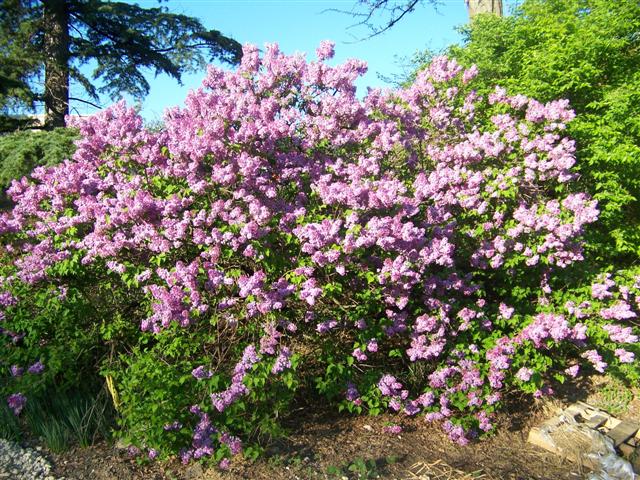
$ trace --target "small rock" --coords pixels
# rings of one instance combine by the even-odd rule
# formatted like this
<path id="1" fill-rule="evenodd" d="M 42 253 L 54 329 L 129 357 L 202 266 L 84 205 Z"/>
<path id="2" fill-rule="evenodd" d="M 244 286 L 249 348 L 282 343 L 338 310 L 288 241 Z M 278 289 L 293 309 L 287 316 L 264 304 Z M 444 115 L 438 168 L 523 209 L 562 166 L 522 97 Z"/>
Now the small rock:
<path id="1" fill-rule="evenodd" d="M 129 445 L 124 442 L 123 439 L 119 438 L 115 443 L 114 447 L 117 449 L 121 450 L 125 450 L 128 449 Z"/>
<path id="2" fill-rule="evenodd" d="M 640 475 L 640 447 L 636 447 L 634 452 L 631 453 L 629 457 L 629 461 L 631 464 L 633 468 L 635 473 L 639 473 Z"/>

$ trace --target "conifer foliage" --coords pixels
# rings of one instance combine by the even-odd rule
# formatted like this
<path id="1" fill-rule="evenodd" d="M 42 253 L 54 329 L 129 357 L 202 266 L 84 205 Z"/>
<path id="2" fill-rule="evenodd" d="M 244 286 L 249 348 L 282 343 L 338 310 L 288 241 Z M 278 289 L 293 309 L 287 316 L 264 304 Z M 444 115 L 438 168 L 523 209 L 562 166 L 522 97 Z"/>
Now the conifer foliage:
<path id="1" fill-rule="evenodd" d="M 149 86 L 143 74 L 144 69 L 167 74 L 180 81 L 182 73 L 214 59 L 237 64 L 241 55 L 241 44 L 215 30 L 207 30 L 199 20 L 184 15 L 169 13 L 165 7 L 144 8 L 135 4 L 97 0 L 5 0 L 0 7 L 0 76 L 2 88 L 0 92 L 0 106 L 5 112 L 13 107 L 33 107 L 36 102 L 44 102 L 48 125 L 54 127 L 64 126 L 64 117 L 69 107 L 69 82 L 73 81 L 80 85 L 91 99 L 97 100 L 100 94 L 106 94 L 115 99 L 126 93 L 139 97 L 148 94 Z M 96 66 L 89 78 L 80 67 L 90 62 Z"/>

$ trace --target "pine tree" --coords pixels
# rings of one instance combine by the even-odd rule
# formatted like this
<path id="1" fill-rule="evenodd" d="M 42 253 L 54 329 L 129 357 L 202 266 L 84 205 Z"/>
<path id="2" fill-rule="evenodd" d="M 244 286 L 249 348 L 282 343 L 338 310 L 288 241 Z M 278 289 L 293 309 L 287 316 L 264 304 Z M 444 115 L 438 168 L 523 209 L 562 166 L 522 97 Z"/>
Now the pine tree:
<path id="1" fill-rule="evenodd" d="M 145 8 L 132 4 L 102 0 L 3 0 L 0 4 L 0 110 L 5 113 L 19 109 L 34 109 L 38 103 L 44 103 L 47 127 L 64 126 L 64 116 L 68 113 L 70 99 L 69 92 L 69 84 L 71 80 L 82 86 L 90 98 L 95 101 L 105 94 L 114 99 L 125 93 L 140 98 L 148 94 L 149 86 L 143 74 L 143 69 L 149 69 L 156 74 L 165 73 L 179 80 L 184 72 L 193 70 L 214 59 L 233 64 L 238 62 L 241 56 L 241 44 L 215 30 L 207 30 L 198 19 L 168 12 L 165 7 Z M 96 66 L 89 77 L 80 67 L 90 62 Z"/>

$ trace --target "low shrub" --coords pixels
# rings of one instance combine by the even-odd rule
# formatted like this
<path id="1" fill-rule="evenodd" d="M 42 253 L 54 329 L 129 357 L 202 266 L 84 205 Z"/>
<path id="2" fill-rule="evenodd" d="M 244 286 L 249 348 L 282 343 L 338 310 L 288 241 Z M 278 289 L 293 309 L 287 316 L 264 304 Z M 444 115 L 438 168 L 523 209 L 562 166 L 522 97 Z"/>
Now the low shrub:
<path id="1" fill-rule="evenodd" d="M 183 461 L 210 457 L 226 469 L 233 454 L 257 455 L 256 440 L 278 433 L 278 419 L 287 413 L 295 393 L 317 391 L 345 410 L 375 414 L 387 409 L 436 421 L 460 444 L 488 429 L 505 391 L 516 388 L 537 396 L 551 393 L 551 381 L 609 367 L 632 379 L 635 374 L 633 345 L 638 340 L 629 320 L 638 317 L 639 271 L 598 277 L 587 262 L 583 268 L 583 228 L 598 219 L 597 203 L 575 188 L 574 143 L 565 136 L 566 123 L 574 117 L 565 100 L 543 104 L 523 96 L 508 97 L 501 88 L 482 98 L 472 90 L 476 68 L 463 69 L 454 61 L 439 57 L 406 88 L 392 91 L 371 90 L 363 100 L 357 99 L 354 81 L 367 67 L 355 59 L 333 68 L 324 61 L 333 55 L 333 45 L 325 41 L 317 50 L 319 61 L 307 62 L 302 55 L 286 56 L 271 44 L 261 59 L 256 47 L 246 46 L 241 67 L 234 73 L 211 67 L 202 87 L 188 95 L 185 107 L 168 110 L 162 131 L 147 131 L 138 115 L 123 103 L 75 124 L 82 134 L 74 159 L 50 168 L 36 168 L 31 178 L 14 182 L 8 192 L 17 206 L 0 217 L 0 226 L 7 262 L 2 287 L 4 345 L 0 349 L 6 369 L 43 365 L 2 380 L 5 394 L 26 393 L 38 383 L 79 382 L 76 355 L 88 354 L 87 370 L 98 368 L 110 381 L 122 428 L 120 434 L 151 458 L 180 452 Z"/>
<path id="2" fill-rule="evenodd" d="M 36 166 L 52 166 L 72 157 L 75 150 L 75 141 L 78 137 L 77 130 L 62 128 L 57 128 L 49 131 L 41 130 L 24 130 L 0 135 L 0 189 L 4 190 L 10 186 L 11 182 L 29 174 Z"/>

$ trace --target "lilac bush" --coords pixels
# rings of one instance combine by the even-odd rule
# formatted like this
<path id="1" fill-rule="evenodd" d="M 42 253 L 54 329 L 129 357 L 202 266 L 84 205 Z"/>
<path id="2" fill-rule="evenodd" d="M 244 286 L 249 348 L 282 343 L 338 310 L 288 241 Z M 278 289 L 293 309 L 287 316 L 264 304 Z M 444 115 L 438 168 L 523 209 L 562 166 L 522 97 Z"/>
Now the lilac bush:
<path id="1" fill-rule="evenodd" d="M 231 73 L 211 66 L 201 87 L 188 95 L 184 107 L 167 110 L 162 131 L 148 131 L 134 110 L 121 102 L 87 119 L 73 119 L 82 136 L 73 159 L 14 182 L 8 191 L 16 206 L 0 218 L 0 231 L 10 263 L 2 280 L 3 333 L 12 338 L 12 316 L 28 298 L 13 294 L 21 289 L 44 290 L 64 304 L 68 295 L 81 295 L 67 282 L 70 267 L 76 279 L 90 272 L 107 272 L 109 287 L 128 300 L 127 318 L 112 324 L 137 322 L 140 330 L 113 347 L 127 353 L 101 367 L 114 376 L 122 398 L 122 423 L 134 444 L 165 454 L 181 450 L 183 460 L 210 456 L 223 465 L 243 448 L 239 438 L 257 430 L 260 410 L 273 415 L 275 402 L 302 386 L 311 387 L 351 411 L 377 413 L 385 409 L 439 423 L 460 444 L 488 429 L 504 392 L 514 386 L 538 397 L 551 391 L 550 377 L 574 376 L 582 364 L 601 372 L 608 364 L 629 365 L 635 360 L 627 345 L 638 341 L 627 321 L 637 316 L 638 281 L 627 287 L 606 278 L 592 287 L 599 306 L 570 304 L 554 287 L 573 264 L 583 260 L 582 232 L 599 217 L 596 202 L 574 188 L 574 144 L 563 132 L 574 115 L 564 99 L 544 104 L 522 96 L 509 96 L 500 88 L 484 99 L 472 89 L 477 69 L 464 69 L 448 58 L 438 57 L 406 89 L 371 90 L 360 100 L 353 82 L 367 70 L 357 59 L 332 67 L 333 44 L 322 42 L 314 62 L 281 53 L 276 45 L 268 45 L 262 58 L 255 46 L 245 46 L 241 67 Z M 34 357 L 29 371 L 42 369 Z"/>

